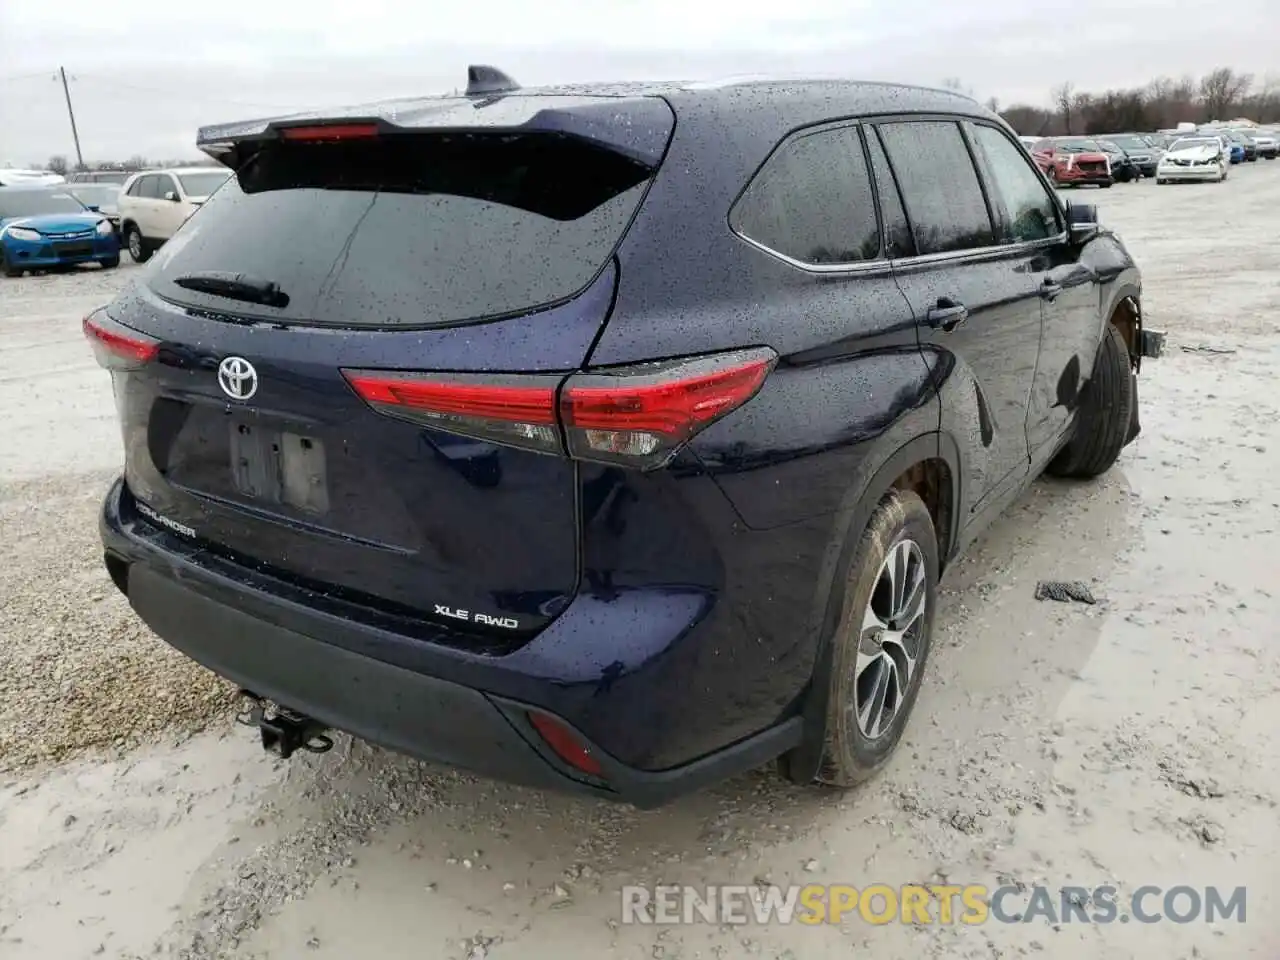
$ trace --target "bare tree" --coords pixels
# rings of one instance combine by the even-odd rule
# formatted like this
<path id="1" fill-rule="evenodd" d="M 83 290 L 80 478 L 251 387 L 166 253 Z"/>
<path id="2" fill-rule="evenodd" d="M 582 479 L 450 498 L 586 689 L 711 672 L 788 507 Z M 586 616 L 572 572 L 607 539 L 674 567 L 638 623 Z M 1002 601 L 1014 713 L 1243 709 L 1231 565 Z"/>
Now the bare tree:
<path id="1" fill-rule="evenodd" d="M 1252 86 L 1252 75 L 1247 73 L 1237 73 L 1229 67 L 1219 67 L 1200 80 L 1199 91 L 1208 120 L 1227 120 L 1232 109 L 1242 101 Z"/>
<path id="2" fill-rule="evenodd" d="M 943 79 L 942 86 L 946 89 L 954 91 L 966 96 L 973 97 L 974 93 L 973 88 L 966 85 L 961 78 L 952 76 Z"/>
<path id="3" fill-rule="evenodd" d="M 67 157 L 63 155 L 56 155 L 49 158 L 47 165 L 47 169 L 52 173 L 65 176 L 69 169 L 69 165 Z"/>
<path id="4" fill-rule="evenodd" d="M 1073 109 L 1076 101 L 1073 82 L 1067 81 L 1051 89 L 1051 100 L 1061 116 L 1065 132 L 1070 135 L 1073 131 L 1072 126 Z"/>
<path id="5" fill-rule="evenodd" d="M 998 98 L 994 96 L 991 96 L 985 102 L 986 108 L 993 112 L 998 113 L 1000 106 Z"/>

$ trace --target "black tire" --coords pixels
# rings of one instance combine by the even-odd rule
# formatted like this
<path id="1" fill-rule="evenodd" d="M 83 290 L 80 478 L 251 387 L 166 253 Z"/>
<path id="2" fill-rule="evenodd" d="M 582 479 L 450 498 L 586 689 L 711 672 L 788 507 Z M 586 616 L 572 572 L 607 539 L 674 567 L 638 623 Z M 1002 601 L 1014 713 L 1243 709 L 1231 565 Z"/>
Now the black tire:
<path id="1" fill-rule="evenodd" d="M 105 258 L 99 261 L 100 264 L 103 269 L 113 269 L 118 267 L 120 263 L 120 257 L 118 254 L 112 257 Z"/>
<path id="2" fill-rule="evenodd" d="M 1056 476 L 1076 478 L 1092 478 L 1106 472 L 1115 462 L 1128 439 L 1135 398 L 1134 379 L 1127 346 L 1119 329 L 1112 324 L 1108 324 L 1094 364 L 1093 374 L 1082 390 L 1076 412 L 1076 422 L 1072 437 L 1047 467 L 1047 472 Z"/>
<path id="3" fill-rule="evenodd" d="M 137 263 L 145 263 L 151 258 L 153 251 L 136 225 L 131 224 L 126 227 L 124 234 L 125 243 L 133 260 Z"/>
<path id="4" fill-rule="evenodd" d="M 853 786 L 870 778 L 888 761 L 903 735 L 918 695 L 931 646 L 939 569 L 938 545 L 932 519 L 922 499 L 913 492 L 894 489 L 885 495 L 873 512 L 845 571 L 842 611 L 832 643 L 829 692 L 822 758 L 816 775 L 819 783 L 842 787 Z M 883 630 L 865 637 L 881 666 L 869 665 L 860 677 L 855 674 L 864 618 L 870 606 L 884 621 L 891 598 L 882 571 L 889 556 L 912 558 L 898 576 L 907 585 L 916 582 L 916 571 L 923 573 L 924 609 L 915 622 L 919 631 L 906 630 L 900 645 L 882 644 Z M 896 683 L 895 708 L 884 728 L 870 737 L 860 726 L 858 715 L 859 695 L 882 689 L 873 682 L 887 671 L 900 677 L 913 633 L 915 658 L 903 691 Z M 911 593 L 900 605 L 912 610 Z M 898 665 L 889 671 L 886 660 Z M 888 706 L 887 694 L 879 701 Z"/>
<path id="5" fill-rule="evenodd" d="M 1110 183 L 1100 183 L 1098 185 L 1100 189 L 1108 189 L 1114 184 Z"/>
<path id="6" fill-rule="evenodd" d="M 1157 178 L 1156 181 L 1157 185 L 1166 185 L 1169 181 L 1163 178 Z"/>

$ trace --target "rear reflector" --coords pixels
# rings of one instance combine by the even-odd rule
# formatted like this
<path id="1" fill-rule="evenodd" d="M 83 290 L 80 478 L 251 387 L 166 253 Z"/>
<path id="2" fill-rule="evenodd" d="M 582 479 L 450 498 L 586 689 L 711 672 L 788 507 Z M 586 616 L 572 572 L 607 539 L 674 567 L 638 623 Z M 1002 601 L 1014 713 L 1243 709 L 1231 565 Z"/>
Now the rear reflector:
<path id="1" fill-rule="evenodd" d="M 343 370 L 343 374 L 358 395 L 380 412 L 458 434 L 544 452 L 649 470 L 667 463 L 676 451 L 698 432 L 751 399 L 760 388 L 778 358 L 768 347 L 739 351 L 569 375 L 507 375 L 408 373 L 381 371 Z"/>
<path id="2" fill-rule="evenodd" d="M 577 769 L 592 776 L 601 776 L 602 769 L 598 759 L 592 753 L 589 746 L 566 726 L 548 715 L 528 711 L 527 715 L 531 723 L 554 753 L 567 763 Z"/>
<path id="3" fill-rule="evenodd" d="M 562 453 L 555 411 L 556 391 L 562 377 L 558 375 L 517 377 L 464 374 L 416 374 L 344 370 L 343 374 L 356 393 L 376 410 L 462 435 L 550 453 Z"/>
<path id="4" fill-rule="evenodd" d="M 155 359 L 158 352 L 160 342 L 114 321 L 102 309 L 85 317 L 82 324 L 83 332 L 89 341 L 99 365 L 107 369 L 119 370 L 136 369 Z"/>
<path id="5" fill-rule="evenodd" d="M 283 139 L 297 141 L 335 141 L 378 137 L 379 131 L 377 124 L 368 123 L 366 124 L 326 124 L 306 126 L 288 127 L 279 130 Z"/>

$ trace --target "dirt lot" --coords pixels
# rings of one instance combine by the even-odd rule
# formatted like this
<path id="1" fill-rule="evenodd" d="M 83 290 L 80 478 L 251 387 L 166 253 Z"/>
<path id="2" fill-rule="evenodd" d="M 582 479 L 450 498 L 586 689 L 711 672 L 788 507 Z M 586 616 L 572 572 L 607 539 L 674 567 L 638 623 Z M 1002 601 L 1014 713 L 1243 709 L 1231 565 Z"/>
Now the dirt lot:
<path id="1" fill-rule="evenodd" d="M 1168 356 L 1143 371 L 1144 433 L 1104 480 L 1086 485 L 1039 482 L 946 579 L 935 658 L 903 750 L 880 779 L 850 795 L 792 789 L 765 770 L 655 812 L 521 790 L 410 761 L 343 739 L 332 755 L 274 764 L 248 731 L 230 724 L 228 690 L 137 626 L 100 567 L 94 518 L 98 500 L 120 457 L 109 386 L 79 339 L 79 318 L 137 273 L 137 268 L 0 282 L 0 523 L 6 559 L 0 572 L 0 952 L 6 958 L 148 957 L 631 958 L 1015 957 L 1274 957 L 1279 944 L 1280 756 L 1280 406 L 1274 386 L 1280 363 L 1280 162 L 1239 166 L 1225 185 L 1157 187 L 1150 181 L 1089 194 L 1144 266 L 1148 323 L 1171 333 Z M 779 883 L 1102 884 L 1248 888 L 1247 923 L 871 925 L 856 917 L 825 926 L 620 926 L 619 888 L 625 883 Z M 1037 578 L 1088 579 L 1103 602 L 1096 608 L 1034 601 Z"/>

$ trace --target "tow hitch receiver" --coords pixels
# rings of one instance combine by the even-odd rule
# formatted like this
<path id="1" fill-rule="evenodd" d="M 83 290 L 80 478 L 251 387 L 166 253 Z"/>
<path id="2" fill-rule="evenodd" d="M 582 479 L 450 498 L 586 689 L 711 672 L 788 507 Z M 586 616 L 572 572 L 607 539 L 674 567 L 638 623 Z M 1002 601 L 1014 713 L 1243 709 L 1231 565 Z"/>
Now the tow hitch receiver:
<path id="1" fill-rule="evenodd" d="M 237 716 L 237 721 L 247 726 L 255 726 L 259 729 L 264 750 L 277 754 L 281 759 L 287 759 L 298 749 L 317 754 L 328 752 L 332 747 L 334 741 L 323 732 L 328 728 L 307 716 L 282 706 L 276 706 L 273 712 L 269 712 L 267 701 L 248 691 L 241 691 L 241 695 L 248 703 L 246 709 Z"/>

